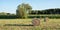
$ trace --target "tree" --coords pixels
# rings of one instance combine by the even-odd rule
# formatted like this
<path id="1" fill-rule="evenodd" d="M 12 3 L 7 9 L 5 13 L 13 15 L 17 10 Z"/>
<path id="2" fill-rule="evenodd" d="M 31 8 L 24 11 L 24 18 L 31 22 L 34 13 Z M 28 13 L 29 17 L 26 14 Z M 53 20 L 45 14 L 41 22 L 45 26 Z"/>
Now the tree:
<path id="1" fill-rule="evenodd" d="M 18 5 L 17 9 L 17 13 L 16 13 L 18 17 L 25 18 L 27 18 L 28 13 L 26 12 L 31 12 L 32 8 L 29 4 L 21 3 L 23 4 Z"/>

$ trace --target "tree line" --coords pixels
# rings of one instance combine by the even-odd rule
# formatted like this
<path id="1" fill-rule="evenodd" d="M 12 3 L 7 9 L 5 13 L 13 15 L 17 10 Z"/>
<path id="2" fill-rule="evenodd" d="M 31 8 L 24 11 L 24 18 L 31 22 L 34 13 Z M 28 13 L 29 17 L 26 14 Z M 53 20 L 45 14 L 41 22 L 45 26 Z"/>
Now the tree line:
<path id="1" fill-rule="evenodd" d="M 60 8 L 54 8 L 56 9 L 51 9 L 39 10 L 32 10 L 31 13 L 28 14 L 60 14 Z"/>
<path id="2" fill-rule="evenodd" d="M 40 17 L 44 18 L 46 16 L 38 16 L 40 13 L 41 15 L 44 14 L 48 14 L 46 15 L 51 14 L 60 14 L 60 9 L 58 8 L 54 8 L 56 9 L 52 9 L 40 10 L 33 10 L 29 13 L 27 14 L 32 15 L 34 14 L 35 15 L 37 14 L 37 16 L 32 16 L 28 16 L 28 18 L 34 18 L 35 17 L 40 18 Z M 17 17 L 17 14 L 13 14 L 7 13 L 0 13 L 0 19 L 15 19 L 20 17 Z M 60 18 L 60 16 L 47 16 L 50 18 Z"/>

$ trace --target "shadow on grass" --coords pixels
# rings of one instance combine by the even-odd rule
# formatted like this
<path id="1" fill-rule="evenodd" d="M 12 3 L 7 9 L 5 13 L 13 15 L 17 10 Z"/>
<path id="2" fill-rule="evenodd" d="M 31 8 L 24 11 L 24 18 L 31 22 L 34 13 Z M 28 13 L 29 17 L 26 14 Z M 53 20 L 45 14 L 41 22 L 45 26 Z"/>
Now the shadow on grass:
<path id="1" fill-rule="evenodd" d="M 25 24 L 6 24 L 3 26 L 34 26 L 31 24 L 27 24 L 29 25 Z"/>

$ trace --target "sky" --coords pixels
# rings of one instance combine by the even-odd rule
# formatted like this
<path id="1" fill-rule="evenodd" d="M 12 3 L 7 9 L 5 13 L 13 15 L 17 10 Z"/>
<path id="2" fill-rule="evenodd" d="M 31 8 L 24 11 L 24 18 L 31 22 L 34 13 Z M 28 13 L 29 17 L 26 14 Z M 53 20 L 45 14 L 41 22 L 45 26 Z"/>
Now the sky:
<path id="1" fill-rule="evenodd" d="M 0 0 L 0 12 L 4 12 L 11 13 L 16 13 L 17 6 L 22 3 L 27 3 L 31 5 L 33 10 L 42 10 L 52 8 L 60 8 L 60 0 Z"/>

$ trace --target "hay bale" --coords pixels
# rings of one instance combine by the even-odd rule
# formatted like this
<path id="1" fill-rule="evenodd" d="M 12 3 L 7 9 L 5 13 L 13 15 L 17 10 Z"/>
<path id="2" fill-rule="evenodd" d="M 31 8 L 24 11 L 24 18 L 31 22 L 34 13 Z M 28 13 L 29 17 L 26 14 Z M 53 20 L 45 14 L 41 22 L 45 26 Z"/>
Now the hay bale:
<path id="1" fill-rule="evenodd" d="M 47 18 L 46 16 L 44 19 L 44 22 L 48 22 L 49 20 L 48 16 Z"/>
<path id="2" fill-rule="evenodd" d="M 40 20 L 36 18 L 35 17 L 32 21 L 32 24 L 35 26 L 39 26 L 40 24 Z"/>

